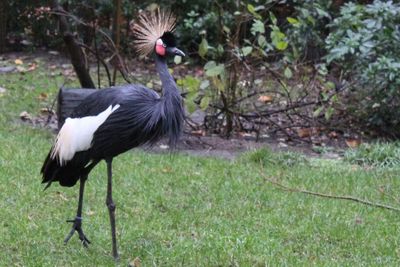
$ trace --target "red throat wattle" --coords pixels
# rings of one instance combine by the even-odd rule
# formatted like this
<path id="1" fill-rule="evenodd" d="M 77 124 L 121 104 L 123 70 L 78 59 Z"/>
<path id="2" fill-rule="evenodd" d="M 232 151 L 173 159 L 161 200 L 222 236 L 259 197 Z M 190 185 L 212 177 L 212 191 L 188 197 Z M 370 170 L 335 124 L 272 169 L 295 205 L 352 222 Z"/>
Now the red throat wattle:
<path id="1" fill-rule="evenodd" d="M 158 39 L 156 43 L 155 49 L 157 54 L 161 56 L 165 56 L 166 52 L 166 49 L 164 45 L 162 40 L 160 39 Z"/>

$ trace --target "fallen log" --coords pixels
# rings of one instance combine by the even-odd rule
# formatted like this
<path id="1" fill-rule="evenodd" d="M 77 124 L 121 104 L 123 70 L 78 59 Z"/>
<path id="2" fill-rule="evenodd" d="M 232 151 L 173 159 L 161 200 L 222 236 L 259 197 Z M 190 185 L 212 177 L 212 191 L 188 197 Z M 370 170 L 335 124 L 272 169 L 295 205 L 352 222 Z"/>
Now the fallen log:
<path id="1" fill-rule="evenodd" d="M 59 130 L 64 123 L 66 118 L 70 116 L 74 108 L 78 106 L 84 98 L 98 90 L 96 89 L 85 89 L 77 88 L 79 89 L 69 88 L 61 88 L 58 93 L 57 106 L 58 128 Z"/>

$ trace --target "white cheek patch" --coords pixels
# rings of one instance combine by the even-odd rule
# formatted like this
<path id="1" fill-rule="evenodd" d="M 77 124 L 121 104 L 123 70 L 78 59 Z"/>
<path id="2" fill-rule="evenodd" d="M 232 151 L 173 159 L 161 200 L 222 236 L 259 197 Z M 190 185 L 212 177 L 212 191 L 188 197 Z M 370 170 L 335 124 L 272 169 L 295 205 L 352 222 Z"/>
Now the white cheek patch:
<path id="1" fill-rule="evenodd" d="M 84 151 L 90 148 L 92 141 L 94 132 L 101 126 L 112 113 L 120 107 L 120 105 L 116 105 L 112 108 L 111 104 L 108 108 L 96 116 L 90 116 L 79 118 L 67 118 L 64 124 L 60 130 L 51 154 L 51 159 L 57 158 L 61 167 L 65 164 L 65 163 L 73 158 L 76 152 Z"/>
<path id="2" fill-rule="evenodd" d="M 157 45 L 163 45 L 163 43 L 162 39 L 157 39 L 156 44 Z"/>

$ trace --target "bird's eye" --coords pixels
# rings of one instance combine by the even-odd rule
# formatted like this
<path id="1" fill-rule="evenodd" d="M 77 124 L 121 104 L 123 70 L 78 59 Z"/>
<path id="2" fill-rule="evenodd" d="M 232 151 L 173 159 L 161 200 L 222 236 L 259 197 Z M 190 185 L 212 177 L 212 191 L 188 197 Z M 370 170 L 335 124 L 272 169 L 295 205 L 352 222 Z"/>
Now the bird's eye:
<path id="1" fill-rule="evenodd" d="M 166 44 L 163 43 L 162 45 L 165 49 L 167 47 Z"/>

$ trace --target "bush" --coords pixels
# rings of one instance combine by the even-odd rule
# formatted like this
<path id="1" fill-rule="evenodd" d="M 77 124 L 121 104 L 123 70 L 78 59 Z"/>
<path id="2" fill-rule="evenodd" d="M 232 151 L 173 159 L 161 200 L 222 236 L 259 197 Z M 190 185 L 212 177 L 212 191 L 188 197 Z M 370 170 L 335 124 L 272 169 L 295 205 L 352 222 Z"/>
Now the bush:
<path id="1" fill-rule="evenodd" d="M 373 3 L 365 6 L 352 3 L 348 3 L 341 8 L 339 17 L 330 25 L 332 30 L 326 41 L 326 47 L 328 51 L 326 59 L 329 64 L 333 62 L 340 65 L 345 75 L 351 83 L 353 91 L 349 94 L 351 102 L 349 110 L 364 124 L 387 134 L 398 137 L 400 136 L 400 28 L 400 5 L 391 1 L 374 1 Z"/>
<path id="2" fill-rule="evenodd" d="M 320 0 L 308 0 L 302 1 L 298 0 L 294 0 L 293 6 L 295 10 L 293 17 L 287 17 L 287 21 L 290 25 L 286 31 L 294 60 L 306 60 L 319 61 L 321 57 L 325 54 L 325 43 L 324 41 L 327 36 L 327 24 L 331 21 L 334 10 L 332 7 L 332 1 Z"/>

